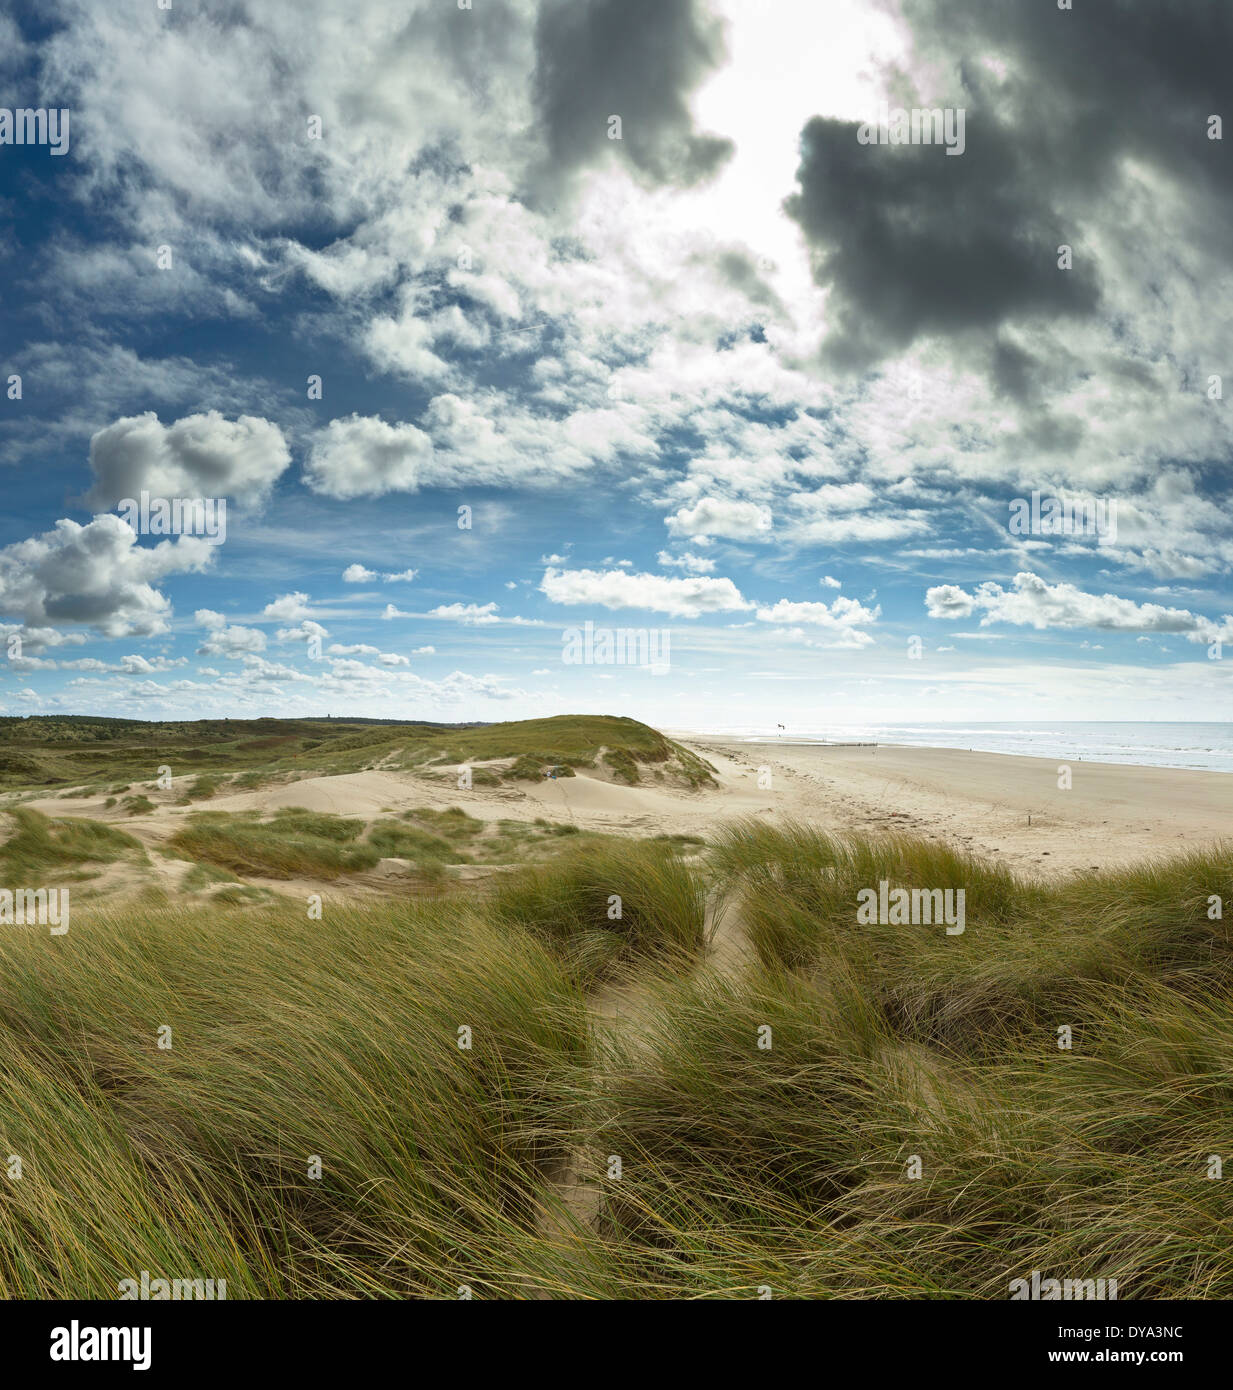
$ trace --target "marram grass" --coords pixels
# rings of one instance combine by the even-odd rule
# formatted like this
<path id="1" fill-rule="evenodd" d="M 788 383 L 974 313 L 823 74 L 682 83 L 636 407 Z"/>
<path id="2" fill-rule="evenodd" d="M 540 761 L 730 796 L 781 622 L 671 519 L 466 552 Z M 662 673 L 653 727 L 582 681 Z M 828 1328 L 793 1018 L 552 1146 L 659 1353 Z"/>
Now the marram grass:
<path id="1" fill-rule="evenodd" d="M 1233 1157 L 1233 1011 L 1226 907 L 1233 898 L 1233 852 L 1218 850 L 1045 885 L 912 839 L 831 839 L 807 828 L 730 827 L 697 864 L 668 844 L 612 840 L 567 846 L 562 856 L 504 875 L 476 896 L 349 906 L 341 884 L 315 921 L 296 897 L 244 908 L 145 906 L 75 911 L 67 937 L 8 927 L 0 936 L 0 1144 L 10 1167 L 0 1201 L 0 1293 L 12 1297 L 113 1297 L 121 1278 L 223 1278 L 232 1297 L 714 1298 L 1004 1298 L 1016 1277 L 1117 1278 L 1120 1298 L 1233 1298 L 1233 1206 L 1223 1168 Z M 879 881 L 966 891 L 966 930 L 857 923 L 856 894 Z M 744 927 L 750 957 L 720 973 L 705 952 L 708 900 Z M 291 815 L 283 832 L 345 849 L 355 841 Z M 589 992 L 618 978 L 632 1004 L 610 1018 Z"/>

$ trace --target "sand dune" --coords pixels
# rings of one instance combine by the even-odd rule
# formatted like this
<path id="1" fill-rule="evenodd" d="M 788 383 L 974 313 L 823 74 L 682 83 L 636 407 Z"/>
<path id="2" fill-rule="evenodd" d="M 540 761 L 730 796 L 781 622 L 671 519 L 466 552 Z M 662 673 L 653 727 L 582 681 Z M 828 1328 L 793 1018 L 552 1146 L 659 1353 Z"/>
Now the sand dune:
<path id="1" fill-rule="evenodd" d="M 628 786 L 582 768 L 575 777 L 461 790 L 452 782 L 403 771 L 375 770 L 281 782 L 184 806 L 174 805 L 190 778 L 180 778 L 170 791 L 148 790 L 156 809 L 145 816 L 128 817 L 121 806 L 106 810 L 100 798 L 46 798 L 28 803 L 51 815 L 87 815 L 122 823 L 150 845 L 166 839 L 193 809 L 270 812 L 291 806 L 366 820 L 417 807 L 459 806 L 480 819 L 567 821 L 585 829 L 641 835 L 706 834 L 725 821 L 747 815 L 808 821 L 831 831 L 896 831 L 933 836 L 1042 874 L 1109 866 L 1206 844 L 1233 833 L 1233 777 L 1218 773 L 1078 762 L 1071 764 L 1071 788 L 1060 790 L 1057 760 L 943 749 L 743 743 L 687 733 L 677 737 L 715 766 L 718 789 L 694 792 L 652 784 Z"/>

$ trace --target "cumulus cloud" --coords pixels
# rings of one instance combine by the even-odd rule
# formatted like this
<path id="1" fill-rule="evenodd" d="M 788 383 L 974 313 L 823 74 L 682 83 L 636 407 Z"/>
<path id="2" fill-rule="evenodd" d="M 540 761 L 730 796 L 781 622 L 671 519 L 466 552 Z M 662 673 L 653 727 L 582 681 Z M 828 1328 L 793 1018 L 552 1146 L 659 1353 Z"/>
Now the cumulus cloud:
<path id="1" fill-rule="evenodd" d="M 1092 594 L 1064 582 L 1052 584 L 1032 572 L 1017 573 L 1009 590 L 991 580 L 980 585 L 970 594 L 952 585 L 934 587 L 925 594 L 930 617 L 959 618 L 980 610 L 982 626 L 1001 622 L 1038 629 L 1082 629 L 1179 634 L 1194 642 L 1233 641 L 1233 615 L 1227 613 L 1218 622 L 1184 609 L 1152 603 L 1141 604 L 1110 593 Z"/>
<path id="2" fill-rule="evenodd" d="M 245 415 L 231 422 L 215 410 L 162 425 L 153 411 L 121 419 L 92 435 L 88 462 L 96 480 L 84 499 L 88 506 L 106 511 L 125 499 L 137 499 L 143 489 L 153 497 L 228 497 L 243 503 L 263 502 L 290 462 L 290 453 L 280 428 L 268 420 Z"/>
<path id="3" fill-rule="evenodd" d="M 754 606 L 743 598 L 731 579 L 708 577 L 675 578 L 645 573 L 634 574 L 618 569 L 605 571 L 583 570 L 561 571 L 549 567 L 539 587 L 551 602 L 568 605 L 595 605 L 613 609 L 641 609 L 690 618 L 710 613 L 749 609 Z"/>
<path id="4" fill-rule="evenodd" d="M 328 629 L 316 621 L 309 619 L 305 619 L 293 627 L 277 629 L 276 640 L 281 644 L 298 641 L 303 642 L 314 640 L 320 640 L 330 635 Z"/>
<path id="5" fill-rule="evenodd" d="M 456 603 L 439 606 L 429 611 L 429 617 L 454 620 L 469 626 L 491 625 L 502 621 L 497 615 L 498 605 L 491 602 L 483 605 L 477 605 L 473 603 Z"/>
<path id="6" fill-rule="evenodd" d="M 290 622 L 296 622 L 310 616 L 310 599 L 308 594 L 297 591 L 280 596 L 266 605 L 263 611 L 263 617 L 267 619 Z"/>
<path id="7" fill-rule="evenodd" d="M 666 568 L 680 569 L 692 574 L 709 574 L 714 572 L 717 564 L 714 560 L 688 552 L 675 556 L 666 551 L 660 551 L 657 557 L 659 564 Z"/>
<path id="8" fill-rule="evenodd" d="M 1029 395 L 1048 360 L 1014 336 L 1014 329 L 1089 318 L 1105 307 L 1107 244 L 1123 232 L 1136 181 L 1157 173 L 1184 190 L 1181 215 L 1204 221 L 1228 214 L 1233 187 L 1227 160 L 1216 159 L 1206 137 L 1209 114 L 1220 111 L 1227 80 L 1215 55 L 1233 45 L 1233 17 L 1226 6 L 1155 0 L 1094 6 L 1059 21 L 1057 7 L 970 0 L 904 0 L 911 51 L 905 64 L 885 76 L 892 106 L 966 110 L 966 149 L 956 158 L 936 144 L 861 144 L 856 137 L 861 121 L 816 117 L 804 127 L 798 191 L 785 204 L 811 246 L 815 278 L 830 290 L 828 354 L 849 365 L 865 366 L 927 337 L 978 335 L 994 382 L 1009 398 Z M 1062 244 L 1075 248 L 1074 269 L 1060 271 L 1056 260 Z"/>
<path id="9" fill-rule="evenodd" d="M 687 101 L 691 92 L 724 57 L 723 31 L 702 0 L 543 0 L 537 21 L 534 93 L 539 123 L 547 142 L 547 162 L 541 177 L 553 185 L 562 175 L 607 156 L 623 157 L 640 177 L 655 183 L 691 184 L 715 172 L 734 149 L 730 140 L 696 132 Z M 621 117 L 620 140 L 611 139 L 609 120 L 614 115 Z"/>
<path id="10" fill-rule="evenodd" d="M 747 501 L 719 498 L 705 498 L 690 506 L 683 507 L 664 522 L 672 534 L 696 539 L 718 537 L 739 540 L 768 539 L 772 528 L 772 514 L 768 507 Z"/>
<path id="11" fill-rule="evenodd" d="M 18 616 L 29 627 L 60 623 L 90 627 L 106 637 L 153 636 L 168 629 L 172 603 L 154 585 L 173 574 L 205 571 L 213 561 L 216 547 L 194 537 L 182 537 L 150 547 L 138 546 L 136 534 L 119 517 L 103 514 L 84 526 L 67 519 L 57 522 L 54 530 L 0 549 L 0 613 Z"/>
<path id="12" fill-rule="evenodd" d="M 946 619 L 966 617 L 971 614 L 975 605 L 974 599 L 957 585 L 945 584 L 932 587 L 926 592 L 926 606 L 929 617 Z"/>
<path id="13" fill-rule="evenodd" d="M 805 624 L 816 630 L 814 638 L 816 644 L 846 648 L 855 648 L 873 645 L 872 635 L 860 629 L 876 622 L 881 614 L 880 606 L 870 609 L 852 599 L 838 597 L 829 605 L 823 602 L 795 602 L 781 599 L 773 606 L 758 608 L 758 620 L 779 625 Z"/>
<path id="14" fill-rule="evenodd" d="M 151 659 L 139 654 L 129 654 L 120 658 L 120 669 L 131 675 L 144 675 L 167 671 L 187 664 L 187 657 L 171 658 L 158 656 Z M 105 669 L 101 663 L 92 669 Z"/>
<path id="15" fill-rule="evenodd" d="M 337 499 L 377 496 L 393 491 L 416 491 L 421 484 L 422 469 L 432 456 L 432 442 L 426 434 L 413 425 L 402 423 L 391 425 L 376 417 L 353 415 L 335 420 L 313 438 L 305 471 L 305 481 L 316 491 Z"/>
<path id="16" fill-rule="evenodd" d="M 266 634 L 258 629 L 228 623 L 225 615 L 213 610 L 199 608 L 194 615 L 197 626 L 205 629 L 208 635 L 197 649 L 197 655 L 217 656 L 229 659 L 240 659 L 246 655 L 256 654 L 265 650 L 267 643 Z"/>
<path id="17" fill-rule="evenodd" d="M 368 569 L 358 563 L 352 563 L 342 572 L 342 580 L 346 583 L 360 583 L 371 582 L 377 578 L 376 572 Z"/>

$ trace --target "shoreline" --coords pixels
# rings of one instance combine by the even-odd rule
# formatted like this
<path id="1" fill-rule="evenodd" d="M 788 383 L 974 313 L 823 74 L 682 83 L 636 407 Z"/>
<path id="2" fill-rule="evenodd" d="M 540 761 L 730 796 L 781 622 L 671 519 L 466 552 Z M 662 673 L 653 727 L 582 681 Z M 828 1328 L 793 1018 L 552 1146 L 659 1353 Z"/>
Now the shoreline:
<path id="1" fill-rule="evenodd" d="M 1053 759 L 1016 754 L 890 744 L 867 746 L 744 741 L 678 733 L 679 740 L 720 767 L 729 786 L 765 783 L 758 814 L 808 821 L 831 833 L 903 832 L 942 840 L 962 849 L 996 858 L 1029 872 L 1050 874 L 1118 867 L 1233 839 L 1233 783 L 1225 773 L 1210 770 Z"/>
<path id="2" fill-rule="evenodd" d="M 803 737 L 781 738 L 770 735 L 738 735 L 723 733 L 709 733 L 685 728 L 663 728 L 665 736 L 690 745 L 699 741 L 732 746 L 838 749 L 858 747 L 974 755 L 1013 759 L 1036 759 L 1044 756 L 1034 753 L 930 743 L 906 743 L 893 740 L 873 739 L 833 740 Z M 1129 759 L 1116 761 L 1076 753 L 1068 755 L 1061 753 L 1047 757 L 1045 761 L 1078 762 L 1084 765 L 1147 770 L 1172 771 L 1228 777 L 1233 776 L 1233 767 L 1226 769 L 1190 764 L 1133 761 Z"/>

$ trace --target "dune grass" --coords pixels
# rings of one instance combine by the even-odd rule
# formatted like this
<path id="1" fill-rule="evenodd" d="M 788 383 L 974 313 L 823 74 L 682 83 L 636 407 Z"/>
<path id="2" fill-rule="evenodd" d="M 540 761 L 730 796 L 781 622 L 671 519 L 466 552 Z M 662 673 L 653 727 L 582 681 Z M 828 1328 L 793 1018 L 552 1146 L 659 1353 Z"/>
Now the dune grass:
<path id="1" fill-rule="evenodd" d="M 170 839 L 168 844 L 185 858 L 216 865 L 237 874 L 284 879 L 300 877 L 330 879 L 373 867 L 382 855 L 373 844 L 359 842 L 364 822 L 287 807 L 267 820 L 261 820 L 256 813 L 197 812 Z"/>
<path id="2" fill-rule="evenodd" d="M 226 1278 L 229 1297 L 455 1296 L 465 1282 L 480 1296 L 519 1287 L 509 1254 L 535 1225 L 534 1193 L 540 1175 L 565 1149 L 557 1078 L 586 1057 L 585 1003 L 549 951 L 528 937 L 497 930 L 472 912 L 431 904 L 389 905 L 358 912 L 332 906 L 322 922 L 289 922 L 285 909 L 95 915 L 57 942 L 27 934 L 0 938 L 0 1092 L 5 1150 L 24 1159 L 0 1206 L 0 1292 L 9 1297 L 114 1297 L 118 1280 L 141 1275 Z"/>
<path id="3" fill-rule="evenodd" d="M 70 874 L 83 864 L 110 863 L 122 858 L 146 859 L 139 840 L 105 823 L 82 818 L 50 818 L 29 807 L 18 807 L 6 813 L 13 829 L 0 846 L 0 874 L 4 881 L 0 886 L 30 886 L 54 877 Z"/>
<path id="4" fill-rule="evenodd" d="M 497 922 L 531 933 L 562 951 L 585 981 L 593 982 L 632 959 L 651 957 L 687 962 L 696 959 L 704 943 L 706 892 L 702 880 L 666 845 L 654 841 L 616 840 L 571 844 L 546 863 L 531 865 L 497 882 L 489 898 L 488 909 Z"/>
<path id="5" fill-rule="evenodd" d="M 10 1296 L 109 1297 L 121 1277 L 226 1277 L 230 1297 L 446 1297 L 679 1298 L 1005 1298 L 1015 1277 L 1116 1278 L 1121 1298 L 1233 1298 L 1233 1210 L 1213 1162 L 1233 1160 L 1233 954 L 1223 909 L 1233 898 L 1233 851 L 1219 850 L 1043 884 L 934 844 L 899 837 L 832 839 L 809 827 L 747 823 L 720 830 L 701 858 L 698 845 L 557 835 L 550 825 L 523 827 L 559 852 L 494 880 L 476 896 L 348 905 L 332 888 L 319 922 L 296 899 L 229 906 L 218 895 L 252 890 L 225 882 L 201 910 L 148 902 L 121 915 L 101 904 L 74 918 L 70 934 L 0 933 L 0 1140 L 24 1165 L 0 1206 L 0 1291 Z M 858 923 L 856 896 L 879 882 L 966 892 L 966 930 Z M 367 846 L 361 823 L 293 809 L 236 828 L 342 856 Z M 459 811 L 405 813 L 382 824 L 474 851 L 495 833 Z M 722 974 L 704 952 L 708 901 L 744 923 L 752 957 Z M 606 1022 L 586 994 L 615 976 L 636 994 L 628 1016 Z M 593 1218 L 556 1186 L 568 1169 L 595 1193 Z M 54 823 L 24 811 L 36 845 Z"/>

